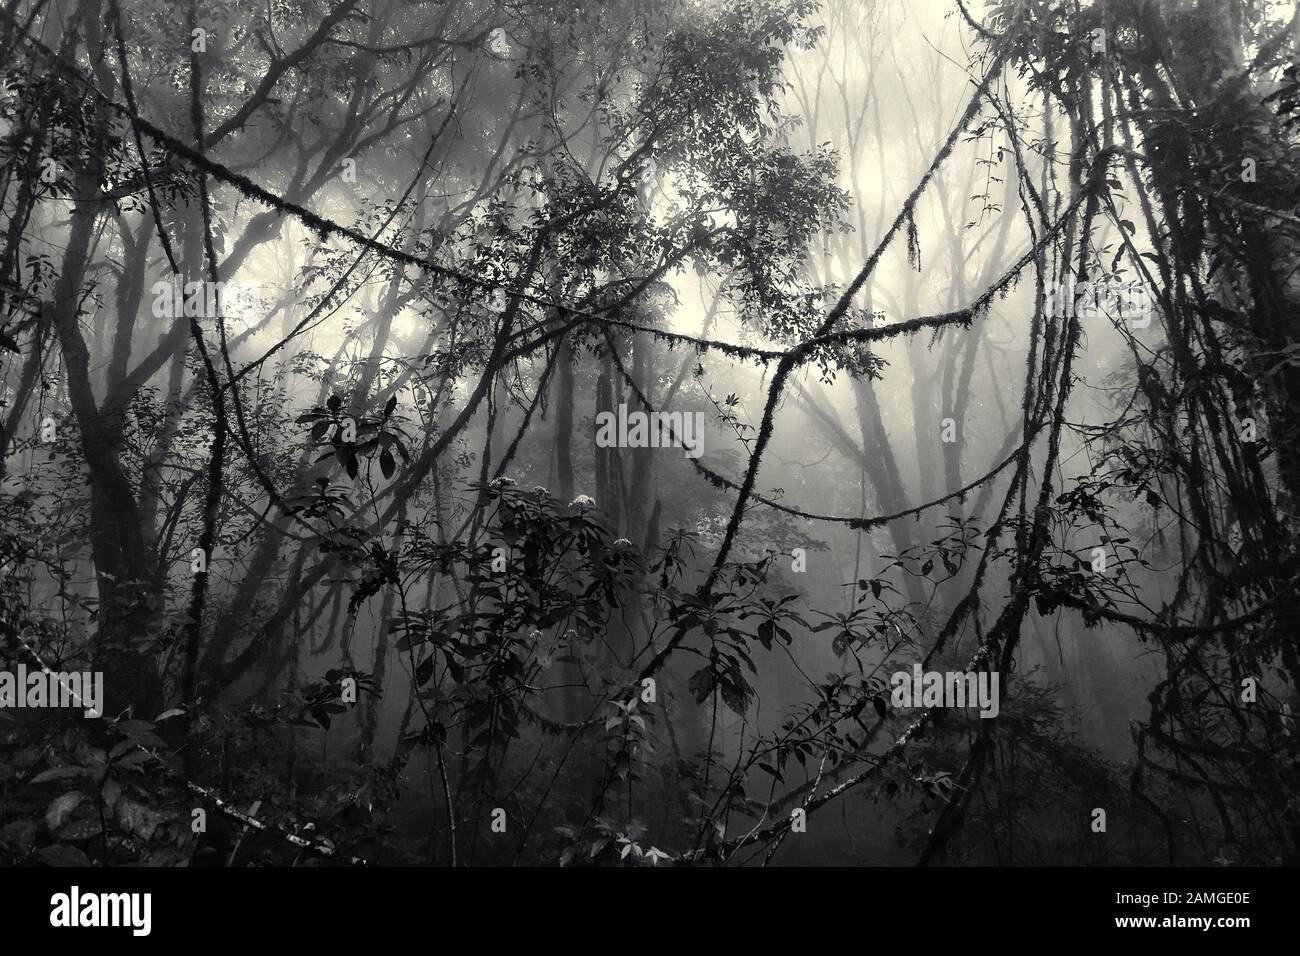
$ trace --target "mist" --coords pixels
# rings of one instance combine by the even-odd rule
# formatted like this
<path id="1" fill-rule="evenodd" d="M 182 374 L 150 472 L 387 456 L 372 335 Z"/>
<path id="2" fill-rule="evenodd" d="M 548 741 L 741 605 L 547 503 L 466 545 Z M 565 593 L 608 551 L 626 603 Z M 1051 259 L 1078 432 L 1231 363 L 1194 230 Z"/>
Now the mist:
<path id="1" fill-rule="evenodd" d="M 1296 438 L 1296 20 L 1290 5 L 1094 2 L 1072 5 L 884 0 L 630 0 L 606 4 L 367 0 L 252 6 L 80 0 L 74 13 L 20 0 L 0 11 L 7 84 L 0 96 L 0 598 L 3 670 L 102 678 L 99 713 L 28 703 L 0 705 L 0 854 L 14 862 L 227 866 L 369 863 L 400 865 L 1125 865 L 1296 862 Z M 99 778 L 113 781 L 111 801 L 87 796 Z"/>

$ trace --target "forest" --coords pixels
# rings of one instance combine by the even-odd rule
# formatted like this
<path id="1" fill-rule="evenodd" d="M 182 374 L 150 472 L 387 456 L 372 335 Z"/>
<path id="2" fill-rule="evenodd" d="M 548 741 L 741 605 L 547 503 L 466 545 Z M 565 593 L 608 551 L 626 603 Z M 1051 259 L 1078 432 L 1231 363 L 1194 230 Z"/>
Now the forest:
<path id="1" fill-rule="evenodd" d="M 1300 862 L 1300 5 L 1256 0 L 0 0 L 0 863 L 10 866 L 1277 866 Z"/>

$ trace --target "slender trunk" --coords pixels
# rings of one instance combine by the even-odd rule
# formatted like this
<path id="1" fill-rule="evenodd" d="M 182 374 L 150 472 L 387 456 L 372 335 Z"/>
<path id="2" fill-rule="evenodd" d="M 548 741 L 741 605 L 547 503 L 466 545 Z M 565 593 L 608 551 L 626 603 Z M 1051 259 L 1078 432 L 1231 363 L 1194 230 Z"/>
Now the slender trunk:
<path id="1" fill-rule="evenodd" d="M 76 201 L 71 212 L 68 244 L 47 312 L 56 331 L 64 361 L 69 397 L 79 430 L 91 482 L 91 544 L 99 585 L 99 605 L 96 656 L 105 673 L 105 693 L 110 711 L 130 706 L 151 717 L 160 689 L 153 663 L 125 647 L 127 640 L 143 632 L 150 601 L 139 590 L 139 583 L 145 580 L 145 552 L 134 492 L 117 454 L 122 437 L 120 416 L 102 417 L 92 390 L 88 350 L 78 322 L 82 285 L 88 270 L 90 245 L 103 204 L 100 188 L 104 170 L 104 151 L 92 149 L 76 176 Z M 85 0 L 80 9 L 91 61 L 102 65 L 101 6 L 99 0 Z M 95 108 L 93 136 L 99 141 L 107 136 L 108 110 L 101 101 Z M 106 75 L 98 78 L 109 89 Z"/>
<path id="2" fill-rule="evenodd" d="M 558 359 L 554 403 L 556 411 L 555 434 L 555 449 L 559 500 L 566 503 L 574 499 L 574 473 L 572 455 L 572 445 L 575 399 L 575 378 L 574 365 L 577 359 L 575 352 L 566 342 L 559 346 L 562 351 Z"/>

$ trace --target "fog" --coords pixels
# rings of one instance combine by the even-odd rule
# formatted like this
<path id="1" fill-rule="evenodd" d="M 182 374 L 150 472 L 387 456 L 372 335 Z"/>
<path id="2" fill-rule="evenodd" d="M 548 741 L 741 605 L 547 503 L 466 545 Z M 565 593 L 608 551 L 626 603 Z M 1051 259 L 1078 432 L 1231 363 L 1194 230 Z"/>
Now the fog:
<path id="1" fill-rule="evenodd" d="M 3 97 L 3 434 L 5 664 L 103 672 L 108 710 L 94 720 L 6 712 L 8 758 L 22 772 L 123 762 L 123 804 L 157 815 L 148 836 L 122 811 L 117 842 L 90 844 L 69 824 L 15 829 L 0 844 L 13 859 L 215 865 L 307 859 L 446 864 L 1111 863 L 1295 860 L 1286 771 L 1257 768 L 1294 750 L 1292 365 L 1294 132 L 1285 92 L 1293 10 L 1217 14 L 1186 3 L 1092 3 L 1049 15 L 1027 4 L 837 0 L 508 4 L 371 0 L 241 7 L 82 0 L 75 17 L 20 0 L 0 16 L 0 45 L 15 58 Z M 925 671 L 998 678 L 993 712 L 945 701 L 899 703 L 894 675 Z M 193 833 L 194 787 L 265 815 L 266 828 L 241 848 L 227 820 Z M 62 791 L 38 791 L 4 811 L 15 822 Z M 698 415 L 698 457 L 681 445 Z"/>

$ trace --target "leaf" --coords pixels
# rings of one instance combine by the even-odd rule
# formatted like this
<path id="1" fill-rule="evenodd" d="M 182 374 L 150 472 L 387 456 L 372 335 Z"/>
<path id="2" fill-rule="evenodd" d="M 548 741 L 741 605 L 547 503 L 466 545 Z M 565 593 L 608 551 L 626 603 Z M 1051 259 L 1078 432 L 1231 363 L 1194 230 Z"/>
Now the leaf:
<path id="1" fill-rule="evenodd" d="M 882 697 L 878 695 L 872 698 L 872 704 L 878 715 L 882 719 L 887 716 L 887 707 Z"/>
<path id="2" fill-rule="evenodd" d="M 733 680 L 725 680 L 720 684 L 721 694 L 724 704 L 736 714 L 743 717 L 747 709 L 749 700 L 752 693 L 752 688 L 737 671 Z"/>
<path id="3" fill-rule="evenodd" d="M 166 817 L 163 813 L 130 799 L 121 799 L 116 809 L 117 822 L 125 831 L 142 840 L 151 840 L 159 827 L 165 823 Z M 257 812 L 253 808 L 252 813 Z"/>
<path id="4" fill-rule="evenodd" d="M 118 768 L 133 768 L 148 761 L 151 755 L 147 752 L 143 750 L 137 750 L 128 754 L 120 760 L 115 763 Z"/>
<path id="5" fill-rule="evenodd" d="M 90 773 L 89 768 L 66 766 L 47 769 L 29 781 L 29 785 L 31 785 L 86 775 Z"/>
<path id="6" fill-rule="evenodd" d="M 45 812 L 44 817 L 48 829 L 52 832 L 58 831 L 72 813 L 87 797 L 79 791 L 73 791 L 62 795 L 52 800 Z"/>
<path id="7" fill-rule="evenodd" d="M 312 439 L 318 441 L 326 434 L 330 427 L 331 422 L 327 419 L 321 419 L 312 427 L 311 432 Z"/>
<path id="8" fill-rule="evenodd" d="M 136 739 L 147 740 L 155 728 L 151 722 L 139 719 L 116 721 L 115 727 L 121 732 Z M 152 740 L 151 742 L 160 743 L 160 741 Z"/>
<path id="9" fill-rule="evenodd" d="M 385 448 L 381 453 L 379 460 L 381 472 L 386 479 L 392 477 L 396 469 L 396 465 L 395 460 L 391 452 Z"/>
<path id="10" fill-rule="evenodd" d="M 649 850 L 645 851 L 645 859 L 649 861 L 652 866 L 657 866 L 660 860 L 671 860 L 672 858 L 669 854 L 652 846 Z"/>
<path id="11" fill-rule="evenodd" d="M 702 703 L 708 699 L 713 690 L 716 678 L 711 667 L 706 665 L 696 672 L 690 679 L 688 683 L 688 689 L 694 692 L 696 703 Z"/>
<path id="12" fill-rule="evenodd" d="M 395 395 L 390 397 L 385 406 L 383 414 L 383 418 L 386 419 L 390 417 L 397 405 L 397 399 Z"/>
<path id="13" fill-rule="evenodd" d="M 132 738 L 118 742 L 109 753 L 109 760 L 111 761 L 136 748 L 137 744 Z"/>
<path id="14" fill-rule="evenodd" d="M 352 448 L 345 446 L 340 446 L 337 450 L 337 457 L 344 466 L 350 478 L 356 479 L 358 472 L 358 463 L 355 453 Z"/>
<path id="15" fill-rule="evenodd" d="M 415 672 L 416 686 L 422 686 L 431 679 L 434 670 L 435 656 L 432 654 L 418 665 Z"/>
<path id="16" fill-rule="evenodd" d="M 43 848 L 36 853 L 41 862 L 48 866 L 90 866 L 91 862 L 84 852 L 77 847 L 66 844 L 57 844 Z"/>
<path id="17" fill-rule="evenodd" d="M 331 395 L 327 402 L 327 405 L 330 410 L 336 412 L 341 408 L 341 397 L 337 395 Z"/>

